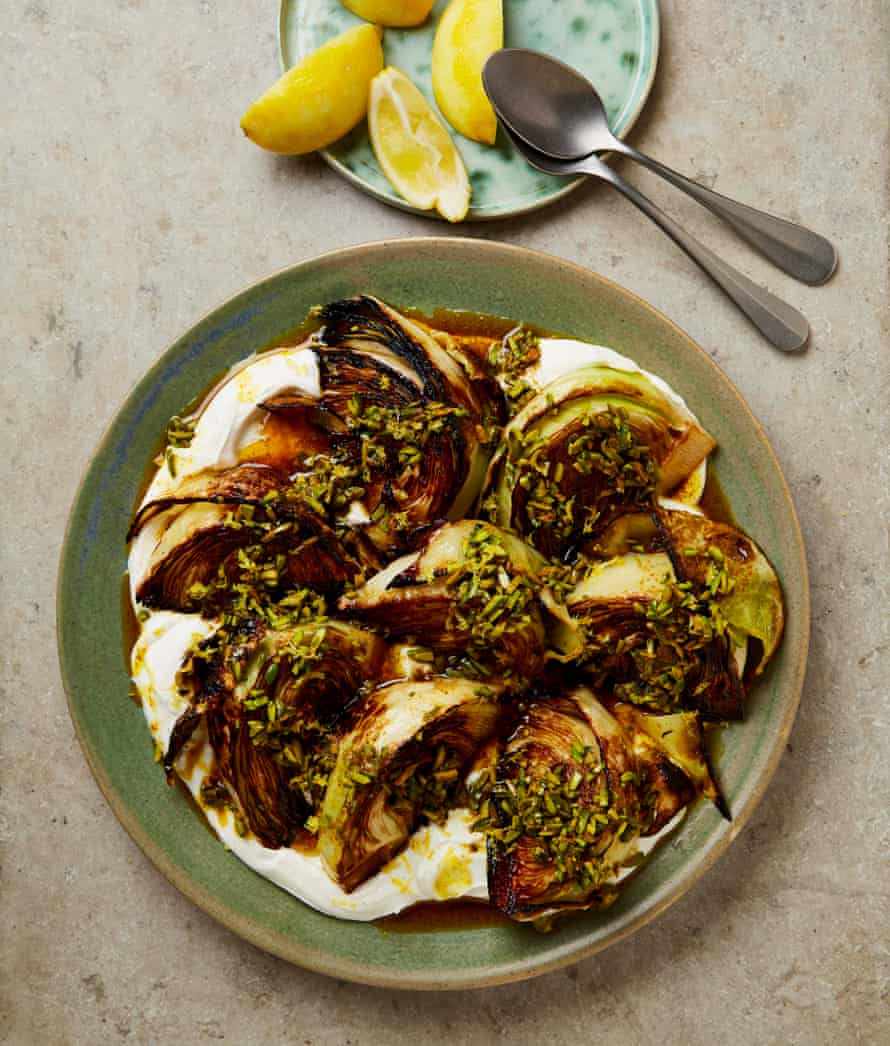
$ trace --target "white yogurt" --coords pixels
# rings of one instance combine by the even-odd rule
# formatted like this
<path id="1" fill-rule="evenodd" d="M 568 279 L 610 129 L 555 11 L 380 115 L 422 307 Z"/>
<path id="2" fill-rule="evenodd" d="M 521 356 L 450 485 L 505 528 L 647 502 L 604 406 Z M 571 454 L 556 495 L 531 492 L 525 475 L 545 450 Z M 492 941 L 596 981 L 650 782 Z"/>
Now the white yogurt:
<path id="1" fill-rule="evenodd" d="M 305 346 L 279 350 L 265 354 L 246 364 L 237 365 L 215 389 L 198 417 L 192 441 L 188 447 L 173 448 L 172 453 L 175 458 L 175 476 L 171 474 L 168 462 L 164 461 L 152 481 L 143 503 L 162 497 L 176 487 L 183 478 L 209 468 L 233 467 L 239 463 L 238 450 L 260 438 L 262 424 L 267 415 L 259 405 L 273 396 L 288 392 L 298 392 L 317 399 L 321 394 L 317 352 Z"/>

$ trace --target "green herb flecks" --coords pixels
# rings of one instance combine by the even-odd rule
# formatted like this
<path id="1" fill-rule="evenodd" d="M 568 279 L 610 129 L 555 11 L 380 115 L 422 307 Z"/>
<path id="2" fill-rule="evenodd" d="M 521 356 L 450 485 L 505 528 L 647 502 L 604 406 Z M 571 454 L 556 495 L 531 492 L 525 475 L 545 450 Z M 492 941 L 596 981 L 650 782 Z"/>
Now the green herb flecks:
<path id="1" fill-rule="evenodd" d="M 514 667 L 503 659 L 505 638 L 533 625 L 536 617 L 536 593 L 534 581 L 526 572 L 517 570 L 507 550 L 491 527 L 481 524 L 473 528 L 465 543 L 461 561 L 454 564 L 446 578 L 446 584 L 453 596 L 446 629 L 466 636 L 466 644 L 455 668 L 462 674 L 473 676 L 485 676 L 497 671 L 510 677 Z"/>
<path id="2" fill-rule="evenodd" d="M 284 505 L 291 505 L 303 501 L 333 525 L 337 523 L 337 515 L 348 509 L 351 503 L 365 496 L 365 488 L 361 480 L 361 470 L 349 462 L 325 455 L 315 455 L 306 461 L 306 471 L 296 474 L 276 499 Z"/>
<path id="3" fill-rule="evenodd" d="M 548 766 L 528 763 L 522 750 L 507 760 L 507 769 L 491 791 L 489 817 L 476 822 L 477 826 L 509 853 L 523 839 L 530 847 L 535 862 L 553 867 L 554 882 L 574 884 L 586 891 L 598 887 L 608 878 L 613 869 L 602 859 L 613 839 L 622 837 L 629 829 L 637 827 L 636 822 L 614 804 L 599 749 L 575 743 L 571 759 Z"/>
<path id="4" fill-rule="evenodd" d="M 396 466 L 403 471 L 418 468 L 429 441 L 443 432 L 453 420 L 468 416 L 465 409 L 434 401 L 417 401 L 393 407 L 367 402 L 357 393 L 351 397 L 346 422 L 349 428 L 360 440 L 361 474 L 366 483 L 372 481 L 376 473 L 392 470 Z"/>
<path id="5" fill-rule="evenodd" d="M 173 416 L 168 423 L 165 435 L 165 442 L 168 447 L 183 448 L 190 446 L 195 434 L 197 419 L 184 419 L 179 416 Z"/>
<path id="6" fill-rule="evenodd" d="M 506 468 L 506 483 L 521 490 L 527 540 L 537 547 L 543 544 L 550 548 L 591 535 L 610 507 L 632 505 L 652 505 L 658 467 L 649 447 L 637 438 L 623 409 L 611 408 L 590 414 L 574 423 L 561 439 L 544 440 L 534 429 L 511 440 Z"/>
<path id="7" fill-rule="evenodd" d="M 417 811 L 423 822 L 444 823 L 452 806 L 455 794 L 460 784 L 459 778 L 461 762 L 458 756 L 444 744 L 440 744 L 435 748 L 433 757 L 427 755 L 420 761 L 395 768 L 386 776 L 385 785 L 389 802 L 397 807 L 408 807 Z"/>
<path id="8" fill-rule="evenodd" d="M 710 684 L 702 666 L 707 650 L 715 641 L 727 639 L 728 624 L 719 607 L 719 598 L 731 590 L 732 584 L 718 550 L 708 552 L 710 561 L 705 583 L 696 590 L 691 582 L 667 580 L 658 598 L 636 607 L 637 621 L 625 634 L 616 636 L 609 626 L 609 620 L 585 623 L 587 668 L 595 676 L 600 669 L 604 681 L 618 658 L 631 665 L 630 678 L 614 683 L 613 690 L 617 698 L 666 712 L 695 706 L 694 698 Z"/>
<path id="9" fill-rule="evenodd" d="M 372 786 L 375 793 L 382 788 L 388 806 L 420 824 L 427 823 L 443 824 L 455 803 L 456 797 L 462 786 L 460 776 L 462 761 L 459 754 L 445 744 L 428 745 L 421 730 L 406 747 L 405 754 L 391 766 L 381 768 L 381 753 L 371 748 L 356 753 L 348 771 L 347 786 L 354 795 Z M 350 796 L 348 803 L 356 801 Z"/>
<path id="10" fill-rule="evenodd" d="M 199 800 L 202 807 L 219 810 L 226 810 L 231 812 L 236 833 L 240 837 L 245 837 L 249 830 L 245 821 L 238 803 L 234 798 L 224 782 L 218 777 L 212 774 L 205 777 L 202 781 L 199 793 Z"/>
<path id="11" fill-rule="evenodd" d="M 533 395 L 535 390 L 525 376 L 528 369 L 540 359 L 540 338 L 526 327 L 519 327 L 508 333 L 500 343 L 494 343 L 489 351 L 489 362 L 497 374 L 505 394 L 510 412 L 515 414 L 527 400 Z"/>
<path id="12" fill-rule="evenodd" d="M 312 682 L 323 654 L 328 630 L 317 624 L 293 628 L 285 644 L 278 645 L 274 658 L 265 662 L 251 687 L 241 700 L 247 716 L 247 726 L 252 743 L 272 756 L 285 770 L 289 786 L 301 793 L 312 810 L 317 811 L 322 801 L 330 773 L 336 760 L 336 743 L 332 729 L 318 721 L 298 700 L 301 687 Z"/>

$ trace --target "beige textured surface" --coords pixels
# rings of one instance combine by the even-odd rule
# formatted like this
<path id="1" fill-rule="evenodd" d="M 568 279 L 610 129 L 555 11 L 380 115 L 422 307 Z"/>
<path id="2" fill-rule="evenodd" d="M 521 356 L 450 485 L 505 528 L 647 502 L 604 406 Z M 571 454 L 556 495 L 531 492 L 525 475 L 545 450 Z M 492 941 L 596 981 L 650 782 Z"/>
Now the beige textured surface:
<path id="1" fill-rule="evenodd" d="M 788 360 L 770 352 L 665 239 L 620 201 L 595 188 L 532 219 L 456 231 L 535 246 L 591 266 L 654 302 L 704 344 L 738 384 L 773 440 L 797 501 L 810 553 L 815 619 L 809 676 L 790 750 L 752 825 L 705 880 L 663 918 L 600 957 L 532 983 L 455 996 L 420 996 L 349 986 L 312 975 L 259 953 L 213 923 L 166 884 L 121 830 L 88 774 L 67 717 L 54 654 L 54 591 L 58 546 L 78 477 L 104 425 L 133 381 L 168 343 L 204 311 L 263 274 L 323 250 L 368 239 L 443 231 L 440 226 L 387 209 L 350 188 L 316 159 L 287 161 L 264 156 L 241 139 L 236 118 L 276 71 L 275 1 L 15 0 L 4 5 L 0 44 L 4 104 L 0 206 L 2 210 L 3 497 L 0 501 L 0 747 L 0 1041 L 14 1044 L 203 1042 L 328 1044 L 475 1043 L 728 1044 L 890 1043 L 890 823 L 888 505 L 888 145 L 890 10 L 886 2 L 664 0 L 663 57 L 655 94 L 634 142 L 708 183 L 822 229 L 840 245 L 841 269 L 828 288 L 804 289 L 750 256 L 692 204 L 671 194 L 669 208 L 725 254 L 808 313 L 815 337 L 806 357 Z"/>

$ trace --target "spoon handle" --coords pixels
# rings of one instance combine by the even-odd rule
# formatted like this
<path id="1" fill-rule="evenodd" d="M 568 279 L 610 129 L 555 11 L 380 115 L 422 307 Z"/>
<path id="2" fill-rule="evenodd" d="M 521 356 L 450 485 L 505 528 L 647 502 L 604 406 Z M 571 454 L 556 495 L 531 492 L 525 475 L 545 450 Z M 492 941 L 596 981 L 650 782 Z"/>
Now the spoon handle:
<path id="1" fill-rule="evenodd" d="M 741 237 L 778 267 L 793 277 L 811 285 L 817 285 L 827 282 L 837 266 L 837 253 L 832 244 L 824 237 L 806 228 L 736 201 L 703 186 L 622 142 L 617 142 L 614 150 L 643 165 L 689 195 L 732 227 Z"/>
<path id="2" fill-rule="evenodd" d="M 586 157 L 579 166 L 585 173 L 611 184 L 653 221 L 711 278 L 775 347 L 787 353 L 803 349 L 809 339 L 809 326 L 807 321 L 798 311 L 757 284 L 720 258 L 691 235 L 643 194 L 595 156 Z"/>

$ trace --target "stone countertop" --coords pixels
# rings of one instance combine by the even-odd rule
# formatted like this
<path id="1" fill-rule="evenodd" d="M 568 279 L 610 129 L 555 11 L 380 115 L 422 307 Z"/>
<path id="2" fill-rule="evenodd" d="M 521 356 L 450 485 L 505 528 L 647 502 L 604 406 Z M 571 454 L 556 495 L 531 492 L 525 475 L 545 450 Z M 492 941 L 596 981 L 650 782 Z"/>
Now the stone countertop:
<path id="1" fill-rule="evenodd" d="M 884 0 L 832 2 L 663 0 L 663 48 L 656 89 L 633 138 L 638 145 L 715 187 L 827 232 L 840 246 L 841 269 L 825 289 L 799 286 L 750 254 L 690 202 L 634 170 L 631 176 L 728 258 L 802 308 L 813 325 L 813 345 L 801 359 L 774 354 L 680 254 L 623 201 L 593 186 L 538 216 L 450 231 L 533 246 L 588 265 L 654 303 L 698 339 L 735 381 L 768 431 L 794 493 L 809 549 L 814 613 L 811 659 L 801 709 L 786 756 L 752 823 L 716 867 L 663 917 L 598 957 L 532 982 L 454 996 L 400 993 L 349 985 L 302 971 L 257 951 L 198 911 L 160 876 L 121 829 L 90 776 L 68 718 L 55 658 L 54 595 L 58 552 L 71 499 L 97 439 L 131 384 L 171 341 L 209 308 L 269 272 L 332 248 L 372 239 L 445 232 L 440 224 L 396 212 L 358 193 L 315 158 L 276 160 L 243 142 L 236 122 L 244 106 L 276 76 L 275 1 L 17 0 L 7 5 L 0 36 L 5 101 L 0 190 L 4 223 L 2 420 L 6 495 L 0 501 L 0 747 L 0 1040 L 9 1044 L 287 1042 L 316 1046 L 430 1042 L 551 1044 L 880 1043 L 890 1042 L 890 826 L 888 504 L 888 147 L 890 7 Z"/>

